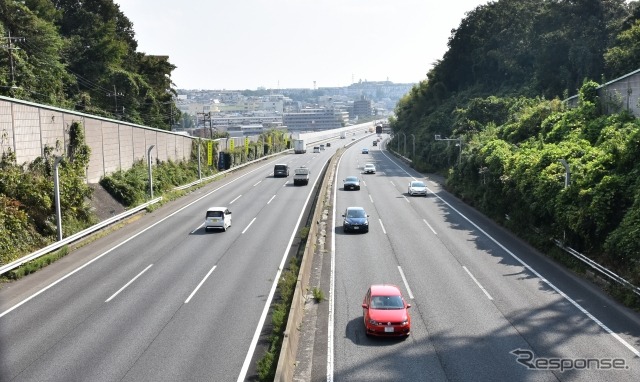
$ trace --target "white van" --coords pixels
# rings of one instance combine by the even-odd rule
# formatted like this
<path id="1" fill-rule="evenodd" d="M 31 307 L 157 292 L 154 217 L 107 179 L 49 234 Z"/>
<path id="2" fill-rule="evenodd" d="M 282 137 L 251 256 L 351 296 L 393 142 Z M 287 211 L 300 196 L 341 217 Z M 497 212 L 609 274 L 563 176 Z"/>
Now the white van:
<path id="1" fill-rule="evenodd" d="M 231 212 L 225 207 L 211 207 L 207 210 L 205 218 L 204 227 L 205 231 L 210 228 L 216 228 L 221 229 L 224 231 L 231 226 Z"/>
<path id="2" fill-rule="evenodd" d="M 316 147 L 313 147 L 313 153 L 320 153 L 320 148 L 318 146 L 314 146 Z"/>

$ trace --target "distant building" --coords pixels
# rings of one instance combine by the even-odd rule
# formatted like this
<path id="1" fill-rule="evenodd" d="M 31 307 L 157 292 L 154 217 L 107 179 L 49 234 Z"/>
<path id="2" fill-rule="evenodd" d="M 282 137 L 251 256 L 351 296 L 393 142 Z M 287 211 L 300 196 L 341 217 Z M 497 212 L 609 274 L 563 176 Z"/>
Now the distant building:
<path id="1" fill-rule="evenodd" d="M 373 115 L 372 110 L 372 104 L 371 100 L 367 99 L 363 95 L 360 99 L 353 102 L 353 112 L 351 116 L 353 118 L 357 117 L 361 118 L 365 117 L 369 117 Z"/>
<path id="2" fill-rule="evenodd" d="M 299 112 L 293 113 L 285 113 L 283 116 L 283 124 L 287 127 L 289 131 L 316 131 L 340 128 L 346 126 L 348 122 L 348 114 L 346 111 L 333 108 L 329 109 L 304 109 Z"/>

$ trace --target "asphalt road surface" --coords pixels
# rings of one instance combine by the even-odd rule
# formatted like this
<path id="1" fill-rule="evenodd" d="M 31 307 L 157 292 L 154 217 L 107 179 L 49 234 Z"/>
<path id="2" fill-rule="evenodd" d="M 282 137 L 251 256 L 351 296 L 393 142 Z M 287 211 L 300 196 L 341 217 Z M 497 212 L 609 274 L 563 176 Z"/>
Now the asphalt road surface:
<path id="1" fill-rule="evenodd" d="M 4 285 L 0 293 L 0 381 L 229 381 L 250 379 L 255 371 L 254 352 L 278 278 L 286 260 L 304 210 L 311 200 L 310 195 L 320 173 L 335 149 L 315 154 L 285 155 L 241 169 L 153 212 L 117 231 L 79 249 L 52 265 L 21 280 Z M 203 229 L 205 210 L 211 206 L 226 206 L 232 211 L 232 225 L 226 232 Z M 292 186 L 293 168 L 305 164 L 312 172 L 309 186 Z M 273 163 L 288 163 L 292 169 L 288 178 L 273 178 Z"/>
<path id="2" fill-rule="evenodd" d="M 322 277 L 330 279 L 329 308 L 316 310 L 329 315 L 315 318 L 319 328 L 328 319 L 327 333 L 316 331 L 313 364 L 306 374 L 297 371 L 296 380 L 339 381 L 640 381 L 640 321 L 637 314 L 619 305 L 595 288 L 543 256 L 443 190 L 439 184 L 414 171 L 379 147 L 371 147 L 367 139 L 345 152 L 336 173 L 331 266 L 322 267 Z M 407 339 L 371 338 L 365 336 L 361 303 L 368 286 L 377 282 L 399 285 L 411 307 L 412 333 Z M 343 233 L 341 215 L 347 206 L 363 206 L 369 214 L 370 232 L 358 234 Z M 407 195 L 408 182 L 415 179 L 425 180 L 430 190 L 427 197 L 411 197 Z M 350 175 L 360 176 L 364 180 L 361 191 L 343 191 L 341 180 Z M 364 163 L 376 164 L 377 174 L 361 174 Z M 319 357 L 317 343 L 327 345 Z M 369 154 L 361 154 L 361 147 L 369 147 Z"/>

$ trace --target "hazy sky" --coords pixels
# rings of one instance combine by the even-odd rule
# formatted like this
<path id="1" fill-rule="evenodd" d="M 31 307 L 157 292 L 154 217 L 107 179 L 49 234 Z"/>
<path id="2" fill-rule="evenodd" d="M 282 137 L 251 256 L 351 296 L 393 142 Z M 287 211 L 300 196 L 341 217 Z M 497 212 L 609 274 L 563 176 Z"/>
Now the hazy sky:
<path id="1" fill-rule="evenodd" d="M 114 0 L 133 24 L 139 51 L 152 55 L 168 55 L 171 63 L 177 66 L 172 75 L 172 81 L 180 89 L 219 89 L 238 90 L 264 88 L 310 88 L 317 87 L 346 86 L 360 80 L 408 83 L 423 80 L 434 63 L 444 55 L 452 29 L 457 28 L 467 12 L 488 1 L 472 0 L 204 0 Z"/>

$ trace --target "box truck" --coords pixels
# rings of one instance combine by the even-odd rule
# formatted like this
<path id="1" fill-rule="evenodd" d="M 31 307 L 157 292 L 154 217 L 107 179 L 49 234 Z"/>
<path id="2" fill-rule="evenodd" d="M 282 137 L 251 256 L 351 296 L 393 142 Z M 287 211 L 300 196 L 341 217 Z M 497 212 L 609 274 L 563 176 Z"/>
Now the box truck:
<path id="1" fill-rule="evenodd" d="M 294 153 L 297 154 L 301 154 L 306 153 L 306 144 L 304 139 L 298 139 L 294 140 Z"/>
<path id="2" fill-rule="evenodd" d="M 296 185 L 306 185 L 309 183 L 309 179 L 310 171 L 307 167 L 303 166 L 299 167 L 294 170 L 293 184 Z"/>

